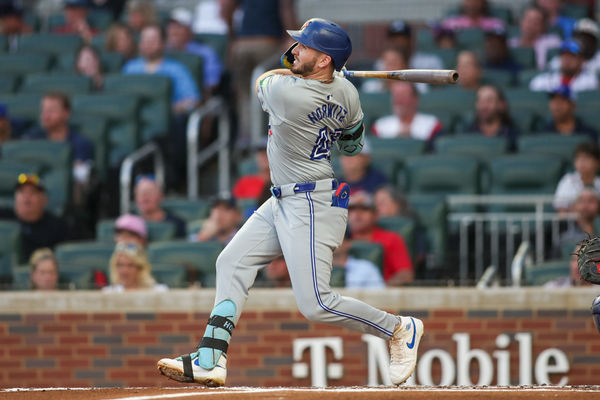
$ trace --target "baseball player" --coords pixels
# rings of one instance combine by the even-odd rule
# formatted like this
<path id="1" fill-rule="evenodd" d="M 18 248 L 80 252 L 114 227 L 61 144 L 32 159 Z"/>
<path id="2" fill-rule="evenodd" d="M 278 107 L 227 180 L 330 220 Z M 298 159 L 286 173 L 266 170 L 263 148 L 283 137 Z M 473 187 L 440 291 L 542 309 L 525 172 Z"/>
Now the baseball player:
<path id="1" fill-rule="evenodd" d="M 335 143 L 343 154 L 356 155 L 362 150 L 364 136 L 363 116 L 357 91 L 340 73 L 351 53 L 351 40 L 339 25 L 323 19 L 309 19 L 298 31 L 287 32 L 296 41 L 282 57 L 282 64 L 290 69 L 271 70 L 258 78 L 255 87 L 263 108 L 270 115 L 267 151 L 273 185 L 272 196 L 249 219 L 219 256 L 216 265 L 217 275 L 215 304 L 197 351 L 172 359 L 164 358 L 157 363 L 161 373 L 174 380 L 214 386 L 224 385 L 226 377 L 226 357 L 229 341 L 258 271 L 280 255 L 285 257 L 295 297 L 300 311 L 308 320 L 342 326 L 390 340 L 390 376 L 394 384 L 401 384 L 411 375 L 416 365 L 418 345 L 424 330 L 422 321 L 416 318 L 395 316 L 352 298 L 341 296 L 329 287 L 333 251 L 341 244 L 345 233 L 350 187 L 335 180 L 330 159 L 331 146 Z"/>

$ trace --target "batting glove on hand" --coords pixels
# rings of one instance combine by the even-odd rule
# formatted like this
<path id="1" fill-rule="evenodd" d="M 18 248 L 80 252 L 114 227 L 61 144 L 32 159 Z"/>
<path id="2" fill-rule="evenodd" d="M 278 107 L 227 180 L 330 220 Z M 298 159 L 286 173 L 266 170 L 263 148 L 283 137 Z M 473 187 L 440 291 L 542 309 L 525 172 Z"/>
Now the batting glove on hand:
<path id="1" fill-rule="evenodd" d="M 336 76 L 341 78 L 345 78 L 346 76 L 347 69 L 348 68 L 344 67 L 339 71 L 335 70 L 333 74 L 334 78 Z"/>

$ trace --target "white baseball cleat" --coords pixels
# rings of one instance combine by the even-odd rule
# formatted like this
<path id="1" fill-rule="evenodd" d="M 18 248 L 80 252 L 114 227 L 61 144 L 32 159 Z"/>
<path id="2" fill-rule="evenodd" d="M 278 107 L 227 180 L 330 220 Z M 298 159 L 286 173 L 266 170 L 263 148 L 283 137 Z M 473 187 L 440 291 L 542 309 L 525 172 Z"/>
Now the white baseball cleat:
<path id="1" fill-rule="evenodd" d="M 171 379 L 181 382 L 195 382 L 210 387 L 215 387 L 224 386 L 227 374 L 226 365 L 226 357 L 223 353 L 214 368 L 209 370 L 203 368 L 198 365 L 198 353 L 181 356 L 174 359 L 164 358 L 157 363 L 157 367 L 162 374 Z"/>
<path id="2" fill-rule="evenodd" d="M 411 375 L 416 367 L 418 347 L 424 332 L 424 326 L 421 320 L 413 317 L 401 317 L 401 323 L 396 326 L 389 343 L 390 347 L 390 376 L 391 380 L 394 385 L 399 385 L 405 382 Z"/>

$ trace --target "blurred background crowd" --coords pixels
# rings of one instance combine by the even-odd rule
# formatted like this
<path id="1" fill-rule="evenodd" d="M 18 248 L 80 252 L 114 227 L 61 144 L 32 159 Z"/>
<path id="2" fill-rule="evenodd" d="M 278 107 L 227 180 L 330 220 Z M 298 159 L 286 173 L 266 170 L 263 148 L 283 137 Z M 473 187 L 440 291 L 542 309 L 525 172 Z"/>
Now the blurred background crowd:
<path id="1" fill-rule="evenodd" d="M 425 17 L 375 21 L 311 14 L 327 8 L 306 0 L 199 0 L 195 1 L 109 0 L 0 0 L 0 284 L 3 289 L 98 289 L 116 291 L 143 288 L 213 287 L 215 258 L 247 218 L 270 194 L 269 168 L 265 152 L 266 121 L 252 94 L 253 77 L 279 65 L 280 56 L 291 43 L 284 30 L 300 27 L 299 14 L 332 18 L 348 30 L 355 48 L 347 66 L 349 70 L 457 69 L 459 84 L 442 86 L 356 78 L 368 132 L 364 151 L 356 157 L 331 156 L 336 176 L 352 186 L 347 237 L 335 254 L 332 285 L 350 288 L 378 288 L 401 285 L 508 284 L 545 284 L 552 287 L 581 285 L 571 258 L 579 240 L 600 232 L 600 153 L 599 30 L 594 0 L 539 0 L 510 3 L 490 0 L 431 1 L 444 15 L 434 20 Z M 290 286 L 284 259 L 277 259 L 262 271 L 255 286 L 272 287 Z"/>

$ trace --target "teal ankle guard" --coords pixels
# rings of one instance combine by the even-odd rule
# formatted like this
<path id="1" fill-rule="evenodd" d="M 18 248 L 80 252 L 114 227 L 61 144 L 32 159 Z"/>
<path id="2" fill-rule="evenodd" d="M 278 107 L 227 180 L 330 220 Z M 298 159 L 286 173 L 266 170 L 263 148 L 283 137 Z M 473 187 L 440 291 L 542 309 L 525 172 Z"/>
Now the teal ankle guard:
<path id="1" fill-rule="evenodd" d="M 198 362 L 200 367 L 210 370 L 215 367 L 222 353 L 227 353 L 228 346 L 233 330 L 235 326 L 233 321 L 235 317 L 236 307 L 232 300 L 224 300 L 215 306 L 210 316 L 204 335 L 199 344 L 198 355 Z"/>

